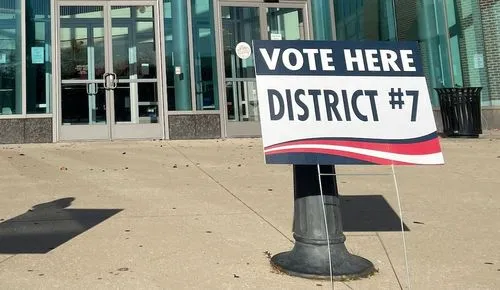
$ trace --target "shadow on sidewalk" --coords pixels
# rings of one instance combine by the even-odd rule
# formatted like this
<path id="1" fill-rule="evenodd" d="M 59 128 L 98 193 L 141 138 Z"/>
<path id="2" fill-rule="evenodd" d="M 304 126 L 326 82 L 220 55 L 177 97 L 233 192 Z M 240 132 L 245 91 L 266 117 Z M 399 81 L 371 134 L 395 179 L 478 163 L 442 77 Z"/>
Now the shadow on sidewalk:
<path id="1" fill-rule="evenodd" d="M 121 211 L 123 209 L 67 209 L 75 199 L 74 198 L 64 198 L 41 204 L 36 205 L 25 213 L 6 221 L 0 223 L 0 253 L 5 254 L 20 254 L 24 253 L 39 254 L 47 253 L 82 233 L 101 223 Z"/>
<path id="2" fill-rule="evenodd" d="M 345 232 L 361 232 L 394 231 L 401 231 L 401 221 L 398 215 L 385 199 L 382 195 L 367 195 L 345 196 L 340 195 L 340 200 L 343 224 L 343 228 Z M 405 231 L 410 231 L 408 227 L 404 224 Z"/>

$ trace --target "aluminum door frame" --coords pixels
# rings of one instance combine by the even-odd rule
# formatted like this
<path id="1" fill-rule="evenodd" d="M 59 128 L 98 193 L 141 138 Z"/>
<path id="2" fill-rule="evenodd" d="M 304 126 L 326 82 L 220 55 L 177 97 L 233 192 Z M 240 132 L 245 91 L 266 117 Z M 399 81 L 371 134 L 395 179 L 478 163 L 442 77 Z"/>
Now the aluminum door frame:
<path id="1" fill-rule="evenodd" d="M 278 3 L 272 3 L 254 2 L 247 0 L 220 0 L 213 2 L 214 10 L 216 37 L 216 47 L 218 75 L 218 82 L 220 85 L 219 92 L 219 102 L 221 109 L 221 135 L 223 138 L 240 137 L 261 137 L 261 132 L 260 121 L 246 121 L 248 122 L 237 121 L 233 122 L 228 120 L 227 103 L 226 90 L 225 85 L 226 81 L 224 61 L 223 38 L 221 12 L 222 7 L 242 7 L 255 8 L 259 9 L 260 36 L 262 40 L 267 39 L 267 25 L 266 8 L 293 8 L 302 9 L 303 13 L 305 36 L 305 40 L 310 39 L 313 34 L 311 19 L 311 0 L 283 0 Z M 230 126 L 234 127 L 234 134 L 231 129 Z M 229 122 L 234 123 L 229 125 Z"/>
<path id="2" fill-rule="evenodd" d="M 54 115 L 55 119 L 54 124 L 57 128 L 57 141 L 84 140 L 103 140 L 110 139 L 109 108 L 109 98 L 107 93 L 105 94 L 106 110 L 106 124 L 100 125 L 84 125 L 64 126 L 62 123 L 62 86 L 63 82 L 61 72 L 61 50 L 60 41 L 61 37 L 60 32 L 61 27 L 60 8 L 67 6 L 71 7 L 86 6 L 95 6 L 102 7 L 103 11 L 103 15 L 102 22 L 105 39 L 107 32 L 106 26 L 109 19 L 106 19 L 106 1 L 93 1 L 85 2 L 60 0 L 55 3 L 54 19 L 56 28 L 53 32 L 53 48 L 56 56 L 53 60 L 53 67 L 54 77 L 56 85 L 54 90 L 55 94 L 55 106 L 53 107 L 56 111 Z M 73 80 L 68 83 L 80 84 L 97 83 L 104 83 L 100 80 Z M 107 53 L 106 44 L 104 44 L 104 57 L 107 58 Z M 105 66 L 105 70 L 109 71 L 108 62 L 106 59 Z M 85 19 L 81 19 L 82 24 L 85 24 Z M 82 25 L 88 28 L 90 25 Z"/>
<path id="3" fill-rule="evenodd" d="M 161 44 L 163 38 L 159 38 L 163 30 L 161 26 L 163 22 L 160 19 L 162 6 L 159 5 L 158 1 L 152 0 L 121 0 L 115 1 L 112 0 L 108 1 L 108 17 L 110 20 L 109 27 L 110 37 L 107 39 L 109 52 L 109 60 L 112 72 L 113 60 L 112 37 L 111 6 L 139 6 L 144 5 L 153 7 L 153 21 L 156 56 L 156 81 L 158 104 L 158 123 L 136 124 L 116 124 L 114 118 L 115 114 L 114 99 L 114 91 L 110 91 L 111 101 L 111 107 L 110 132 L 112 140 L 127 139 L 141 139 L 150 138 L 165 139 L 165 134 L 164 121 L 165 117 L 164 110 L 164 89 L 163 68 Z M 151 81 L 142 81 L 138 78 L 134 83 L 151 83 Z M 129 77 L 128 84 L 132 83 Z"/>
<path id="4" fill-rule="evenodd" d="M 163 36 L 162 2 L 155 0 L 57 0 L 52 3 L 52 15 L 54 15 L 52 25 L 53 36 L 52 53 L 53 64 L 52 69 L 54 75 L 53 82 L 54 92 L 53 107 L 56 111 L 53 115 L 53 139 L 56 143 L 57 141 L 92 140 L 108 140 L 138 138 L 142 139 L 147 138 L 168 138 L 167 124 L 168 120 L 165 115 L 166 98 L 165 91 L 166 79 L 163 69 L 165 66 L 165 60 L 161 57 L 164 53 Z M 114 107 L 113 92 L 106 92 L 106 102 L 107 106 L 106 115 L 106 119 L 107 135 L 102 138 L 96 138 L 91 135 L 96 125 L 82 125 L 68 126 L 67 131 L 62 125 L 61 84 L 62 84 L 60 66 L 61 62 L 60 43 L 60 29 L 61 25 L 60 16 L 60 6 L 102 6 L 104 15 L 103 21 L 105 58 L 105 68 L 106 72 L 113 72 L 112 47 L 112 41 L 111 6 L 139 6 L 143 5 L 154 6 L 154 19 L 157 75 L 156 81 L 158 92 L 158 123 L 154 123 L 155 130 L 158 134 L 150 134 L 149 130 L 144 130 L 144 125 L 154 125 L 152 124 L 127 124 L 122 127 L 127 127 L 124 132 L 118 132 L 118 138 L 114 138 L 112 131 L 116 124 L 114 124 Z M 105 83 L 101 80 L 88 81 L 83 80 L 75 80 L 74 83 L 85 83 L 93 82 Z"/>

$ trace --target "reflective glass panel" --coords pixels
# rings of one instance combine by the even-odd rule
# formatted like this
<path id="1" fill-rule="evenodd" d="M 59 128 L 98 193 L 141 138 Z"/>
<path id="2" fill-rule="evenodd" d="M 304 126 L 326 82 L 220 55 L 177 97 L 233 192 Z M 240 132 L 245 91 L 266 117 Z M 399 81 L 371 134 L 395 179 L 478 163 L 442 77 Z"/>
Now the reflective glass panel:
<path id="1" fill-rule="evenodd" d="M 22 60 L 21 37 L 21 0 L 2 0 L 0 3 L 0 115 L 22 114 Z"/>
<path id="2" fill-rule="evenodd" d="M 222 12 L 223 40 L 226 96 L 228 120 L 237 121 L 257 121 L 259 120 L 255 82 L 255 72 L 253 58 L 242 59 L 237 56 L 235 50 L 236 45 L 241 42 L 245 42 L 251 44 L 252 40 L 260 39 L 260 24 L 259 9 L 252 7 L 222 7 L 221 14 Z"/>
<path id="3" fill-rule="evenodd" d="M 69 7 L 65 6 L 61 8 L 61 13 L 65 18 L 60 20 L 61 26 L 59 31 L 60 45 L 61 80 L 80 79 L 85 79 L 90 80 L 101 79 L 105 71 L 104 46 L 104 23 L 102 7 L 96 7 L 92 9 L 94 7 Z M 92 20 L 88 14 L 85 21 L 78 20 L 80 9 L 86 13 L 93 14 L 94 18 Z M 69 13 L 77 13 L 75 16 Z"/>
<path id="4" fill-rule="evenodd" d="M 483 106 L 496 106 L 500 105 L 500 89 L 498 85 L 489 86 L 488 84 L 496 84 L 500 81 L 500 77 L 496 72 L 495 65 L 498 58 L 498 53 L 496 49 L 498 45 L 498 33 L 484 30 L 487 34 L 483 34 L 483 22 L 488 19 L 500 19 L 492 17 L 492 14 L 497 15 L 500 7 L 500 3 L 496 2 L 496 5 L 480 7 L 479 1 L 475 0 L 467 1 L 460 1 L 446 0 L 446 7 L 450 40 L 451 60 L 452 60 L 454 84 L 459 87 L 482 87 L 481 96 Z M 498 23 L 492 23 L 487 26 L 493 26 L 498 25 Z"/>
<path id="5" fill-rule="evenodd" d="M 102 82 L 103 75 L 105 71 L 104 28 L 103 7 L 83 6 L 62 6 L 60 10 L 61 20 L 60 18 L 59 41 L 60 57 L 61 89 L 62 125 L 81 125 L 106 124 L 106 97 Z M 87 84 L 76 84 L 71 82 L 85 80 Z"/>
<path id="6" fill-rule="evenodd" d="M 333 5 L 330 0 L 315 0 L 311 1 L 312 15 L 312 22 L 314 30 L 314 40 L 332 40 L 332 15 L 330 5 Z"/>
<path id="7" fill-rule="evenodd" d="M 212 1 L 206 0 L 192 0 L 193 45 L 194 57 L 195 83 L 197 106 L 198 110 L 219 110 L 219 98 L 217 82 L 217 63 L 215 43 L 215 34 L 214 23 L 213 6 Z"/>
<path id="8" fill-rule="evenodd" d="M 112 31 L 113 69 L 119 79 L 125 78 L 128 79 L 149 79 L 156 78 L 156 55 L 155 34 L 153 12 L 153 6 L 131 6 L 123 7 L 113 6 L 111 11 L 112 17 Z"/>
<path id="9" fill-rule="evenodd" d="M 268 39 L 273 40 L 297 40 L 304 39 L 305 32 L 304 23 L 302 15 L 302 9 L 292 8 L 267 8 L 268 34 Z"/>
<path id="10" fill-rule="evenodd" d="M 439 106 L 438 96 L 434 88 L 450 87 L 454 86 L 452 79 L 452 75 L 450 57 L 450 49 L 448 41 L 448 28 L 443 1 L 431 0 L 414 0 L 410 1 L 396 1 L 396 6 L 398 29 L 398 36 L 399 40 L 417 41 L 419 45 L 424 71 L 431 96 L 432 106 Z"/>
<path id="11" fill-rule="evenodd" d="M 158 99 L 157 84 L 152 82 L 147 83 L 119 83 L 116 89 L 114 89 L 114 99 L 115 123 L 134 123 L 139 124 L 158 123 L 159 119 L 158 104 Z"/>
<path id="12" fill-rule="evenodd" d="M 51 87 L 52 75 L 51 46 L 50 5 L 50 1 L 26 0 L 26 81 L 29 85 L 25 87 L 27 92 L 26 98 L 27 112 L 37 114 L 51 112 L 51 103 L 52 91 Z"/>
<path id="13" fill-rule="evenodd" d="M 112 30 L 113 70 L 118 79 L 118 87 L 113 90 L 115 123 L 157 123 L 159 111 L 157 85 L 157 68 L 154 17 L 154 11 L 152 6 L 111 6 Z"/>
<path id="14" fill-rule="evenodd" d="M 396 40 L 396 28 L 393 0 L 334 0 L 335 18 L 336 31 L 338 40 Z M 415 13 L 414 10 L 408 9 L 408 13 Z"/>
<path id="15" fill-rule="evenodd" d="M 236 56 L 235 47 L 240 42 L 244 42 L 251 44 L 253 40 L 262 38 L 260 36 L 259 8 L 250 7 L 222 7 L 222 24 L 225 73 L 225 78 L 255 78 L 255 70 L 252 58 L 242 59 Z"/>
<path id="16" fill-rule="evenodd" d="M 165 35 L 166 61 L 166 67 L 168 106 L 168 110 L 183 111 L 192 110 L 191 79 L 190 72 L 190 59 L 188 30 L 187 1 L 171 0 L 164 0 L 164 21 L 165 27 L 164 31 Z"/>
<path id="17" fill-rule="evenodd" d="M 102 84 L 91 83 L 87 84 L 61 84 L 62 125 L 79 125 L 102 124 L 106 124 L 106 96 Z"/>

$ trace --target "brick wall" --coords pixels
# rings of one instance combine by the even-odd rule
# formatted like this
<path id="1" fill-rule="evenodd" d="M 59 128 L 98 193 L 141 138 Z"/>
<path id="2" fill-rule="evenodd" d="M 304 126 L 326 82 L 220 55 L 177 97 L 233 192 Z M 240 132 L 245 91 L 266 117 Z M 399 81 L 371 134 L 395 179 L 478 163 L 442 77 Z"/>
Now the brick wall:
<path id="1" fill-rule="evenodd" d="M 482 26 L 484 33 L 485 59 L 486 63 L 489 86 L 490 97 L 493 102 L 500 103 L 500 22 L 500 1 L 496 0 L 479 0 L 482 22 Z"/>

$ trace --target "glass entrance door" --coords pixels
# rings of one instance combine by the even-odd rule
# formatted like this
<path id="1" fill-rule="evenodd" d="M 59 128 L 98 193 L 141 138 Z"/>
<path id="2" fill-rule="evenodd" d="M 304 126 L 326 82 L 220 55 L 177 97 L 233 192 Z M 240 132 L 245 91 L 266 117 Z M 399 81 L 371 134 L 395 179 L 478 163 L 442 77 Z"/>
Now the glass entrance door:
<path id="1" fill-rule="evenodd" d="M 57 44 L 59 75 L 59 140 L 79 140 L 146 138 L 163 138 L 162 88 L 160 78 L 158 28 L 158 10 L 156 1 L 95 1 L 96 5 L 85 6 L 76 1 L 60 1 L 57 6 L 59 26 Z"/>
<path id="2" fill-rule="evenodd" d="M 241 2 L 220 2 L 220 24 L 221 32 L 219 36 L 222 53 L 219 71 L 224 73 L 222 82 L 225 86 L 225 90 L 222 90 L 226 108 L 226 137 L 260 136 L 260 128 L 254 65 L 253 58 L 241 59 L 236 55 L 235 48 L 238 43 L 245 42 L 251 45 L 252 40 L 292 40 L 309 39 L 309 31 L 306 0 L 303 4 L 291 3 L 282 0 L 279 4 L 256 4 Z"/>

